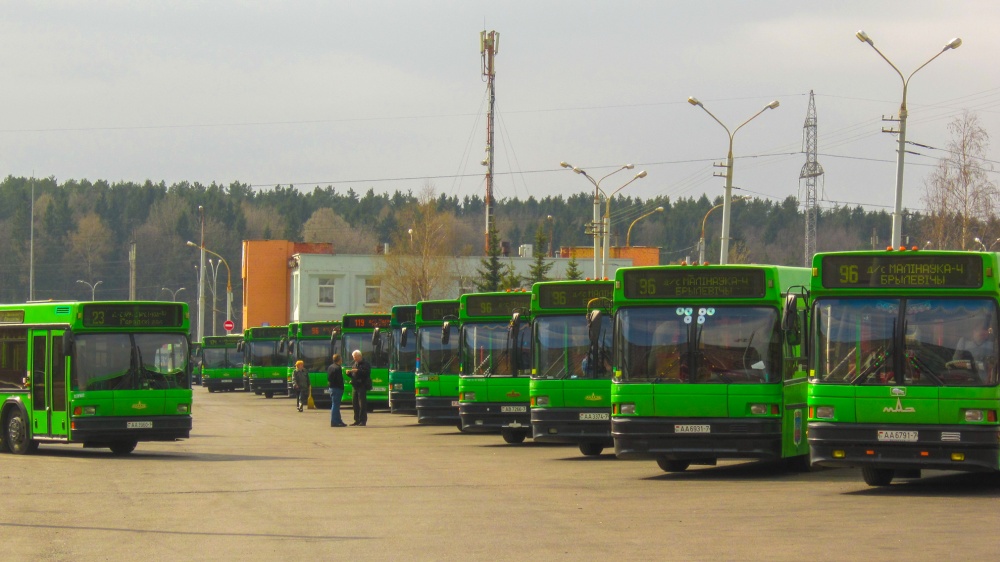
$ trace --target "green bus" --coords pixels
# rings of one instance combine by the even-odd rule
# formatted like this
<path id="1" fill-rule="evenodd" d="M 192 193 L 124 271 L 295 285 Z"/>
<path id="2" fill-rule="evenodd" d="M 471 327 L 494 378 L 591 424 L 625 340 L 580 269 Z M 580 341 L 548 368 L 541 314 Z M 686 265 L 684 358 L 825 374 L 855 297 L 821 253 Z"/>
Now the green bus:
<path id="1" fill-rule="evenodd" d="M 861 467 L 864 480 L 870 486 L 888 486 L 895 477 L 920 477 L 920 470 L 1000 471 L 1000 396 L 997 368 L 1000 263 L 996 253 L 929 251 L 900 251 L 877 251 L 822 253 L 814 255 L 810 296 L 812 314 L 808 430 L 808 440 L 814 465 Z"/>
<path id="2" fill-rule="evenodd" d="M 576 444 L 584 455 L 595 456 L 614 444 L 611 435 L 611 309 L 614 282 L 610 281 L 588 280 L 584 281 L 559 281 L 534 283 L 531 294 L 532 352 L 530 391 L 530 416 L 533 439 L 538 442 Z M 598 316 L 596 345 L 591 345 L 588 312 L 596 308 L 604 308 L 608 313 Z"/>
<path id="3" fill-rule="evenodd" d="M 332 354 L 339 351 L 341 328 L 341 321 L 313 321 L 289 323 L 286 339 L 278 349 L 288 354 L 286 382 L 291 387 L 295 362 L 301 360 L 309 373 L 311 398 L 317 408 L 329 408 L 332 404 L 327 376 L 327 370 L 332 363 Z M 349 389 L 345 389 L 344 395 L 350 397 Z"/>
<path id="4" fill-rule="evenodd" d="M 438 424 L 457 425 L 461 430 L 461 423 L 458 407 L 459 374 L 460 370 L 458 324 L 459 300 L 419 301 L 416 306 L 415 323 L 418 336 L 415 385 L 417 420 L 419 424 Z"/>
<path id="5" fill-rule="evenodd" d="M 371 365 L 372 390 L 367 393 L 369 409 L 373 408 L 375 403 L 388 403 L 388 354 L 383 344 L 381 332 L 390 328 L 391 319 L 390 314 L 345 314 L 342 319 L 341 353 L 345 371 L 353 366 L 352 351 L 360 350 L 363 356 Z M 352 398 L 348 395 L 345 400 Z M 348 382 L 350 378 L 345 375 Z"/>
<path id="6" fill-rule="evenodd" d="M 809 269 L 761 265 L 664 266 L 620 268 L 616 273 L 614 300 L 614 376 L 612 390 L 612 433 L 617 457 L 624 459 L 655 459 L 663 471 L 684 471 L 692 464 L 716 465 L 717 459 L 785 459 L 792 467 L 808 467 L 808 447 L 804 434 L 807 378 L 797 333 L 790 328 L 804 320 L 804 308 L 785 313 L 786 294 L 803 294 L 808 290 Z"/>
<path id="7" fill-rule="evenodd" d="M 459 384 L 459 411 L 462 432 L 500 432 L 506 443 L 520 443 L 531 434 L 530 407 L 530 292 L 517 291 L 464 294 L 459 300 L 461 370 Z"/>
<path id="8" fill-rule="evenodd" d="M 287 382 L 287 355 L 279 350 L 280 344 L 287 336 L 287 326 L 262 326 L 247 328 L 244 333 L 241 350 L 244 354 L 243 374 L 245 387 L 257 395 L 263 394 L 266 398 L 271 398 L 275 395 L 287 395 L 289 388 Z"/>
<path id="9" fill-rule="evenodd" d="M 392 307 L 390 314 L 389 369 L 388 373 L 389 389 L 388 399 L 391 413 L 415 413 L 415 369 L 417 342 L 417 335 L 415 327 L 416 305 L 398 305 Z"/>
<path id="10" fill-rule="evenodd" d="M 224 336 L 207 336 L 203 338 L 199 354 L 202 385 L 210 392 L 242 390 L 243 372 L 243 355 L 238 349 L 243 339 L 243 335 L 228 335 Z"/>
<path id="11" fill-rule="evenodd" d="M 190 437 L 192 402 L 188 306 L 182 302 L 50 302 L 0 306 L 0 421 L 2 428 L 1 448 L 14 454 L 34 452 L 40 443 L 82 443 L 84 447 L 108 447 L 116 456 L 131 453 L 139 441 L 173 441 Z"/>

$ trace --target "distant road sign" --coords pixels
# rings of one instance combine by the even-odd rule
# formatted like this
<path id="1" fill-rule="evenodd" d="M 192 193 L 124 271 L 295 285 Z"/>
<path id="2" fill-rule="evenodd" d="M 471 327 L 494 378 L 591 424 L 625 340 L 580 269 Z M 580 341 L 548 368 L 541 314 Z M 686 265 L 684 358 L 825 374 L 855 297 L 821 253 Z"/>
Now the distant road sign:
<path id="1" fill-rule="evenodd" d="M 234 329 L 235 325 L 233 321 L 227 319 L 224 323 L 224 328 L 228 333 L 228 331 L 232 331 Z"/>

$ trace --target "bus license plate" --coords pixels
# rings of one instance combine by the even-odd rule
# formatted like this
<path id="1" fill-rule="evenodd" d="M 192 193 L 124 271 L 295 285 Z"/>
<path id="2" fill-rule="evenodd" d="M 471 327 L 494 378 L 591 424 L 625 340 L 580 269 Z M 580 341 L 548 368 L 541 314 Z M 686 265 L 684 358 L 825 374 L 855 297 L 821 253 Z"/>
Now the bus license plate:
<path id="1" fill-rule="evenodd" d="M 878 441 L 893 442 L 918 442 L 918 431 L 883 430 L 878 430 Z"/>
<path id="2" fill-rule="evenodd" d="M 610 413 L 579 413 L 579 420 L 610 420 Z"/>
<path id="3" fill-rule="evenodd" d="M 379 387 L 374 387 L 372 388 L 372 392 L 385 392 L 387 391 L 387 387 L 377 386 Z"/>
<path id="4" fill-rule="evenodd" d="M 501 413 L 522 413 L 527 411 L 527 406 L 501 406 Z"/>
<path id="5" fill-rule="evenodd" d="M 286 382 L 285 380 L 275 379 L 270 382 L 273 384 L 285 384 Z"/>
<path id="6" fill-rule="evenodd" d="M 128 421 L 127 424 L 127 429 L 134 429 L 153 428 L 153 421 Z"/>
<path id="7" fill-rule="evenodd" d="M 456 401 L 452 401 L 451 404 L 452 407 L 459 407 L 459 401 L 455 400 Z"/>
<path id="8" fill-rule="evenodd" d="M 224 379 L 220 381 L 224 384 L 229 384 L 233 382 L 232 380 Z"/>
<path id="9" fill-rule="evenodd" d="M 674 433 L 710 433 L 710 425 L 691 425 L 685 424 L 683 425 L 674 425 Z"/>

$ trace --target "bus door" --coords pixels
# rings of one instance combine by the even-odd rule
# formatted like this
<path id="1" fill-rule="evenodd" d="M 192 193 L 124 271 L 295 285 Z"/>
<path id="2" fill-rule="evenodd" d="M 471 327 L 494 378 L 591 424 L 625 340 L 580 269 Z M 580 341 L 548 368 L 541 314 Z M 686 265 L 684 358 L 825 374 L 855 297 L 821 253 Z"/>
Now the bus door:
<path id="1" fill-rule="evenodd" d="M 42 331 L 33 329 L 31 338 L 32 354 L 31 362 L 32 384 L 32 432 L 36 435 L 67 435 L 66 362 L 62 349 L 61 341 L 63 330 Z"/>

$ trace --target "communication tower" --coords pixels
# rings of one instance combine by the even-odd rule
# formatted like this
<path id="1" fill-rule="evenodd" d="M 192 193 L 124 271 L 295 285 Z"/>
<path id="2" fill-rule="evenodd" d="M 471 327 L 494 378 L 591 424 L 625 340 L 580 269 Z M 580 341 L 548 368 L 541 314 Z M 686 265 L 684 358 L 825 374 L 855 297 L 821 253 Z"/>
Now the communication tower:
<path id="1" fill-rule="evenodd" d="M 818 143 L 817 138 L 817 117 L 813 91 L 810 91 L 808 108 L 803 131 L 803 150 L 808 158 L 800 171 L 800 197 L 804 193 L 805 219 L 804 258 L 804 265 L 810 268 L 813 256 L 816 252 L 817 222 L 818 210 L 817 201 L 820 193 L 823 189 L 824 170 L 817 160 Z"/>

